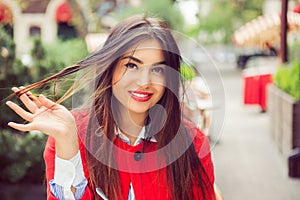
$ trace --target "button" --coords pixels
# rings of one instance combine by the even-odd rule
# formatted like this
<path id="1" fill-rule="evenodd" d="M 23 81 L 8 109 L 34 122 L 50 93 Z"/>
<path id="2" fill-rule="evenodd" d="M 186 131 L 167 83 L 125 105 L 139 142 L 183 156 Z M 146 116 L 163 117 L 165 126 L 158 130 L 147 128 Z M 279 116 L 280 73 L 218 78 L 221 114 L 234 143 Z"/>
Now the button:
<path id="1" fill-rule="evenodd" d="M 134 154 L 134 160 L 136 161 L 140 161 L 142 158 L 142 152 L 138 151 L 137 150 Z"/>

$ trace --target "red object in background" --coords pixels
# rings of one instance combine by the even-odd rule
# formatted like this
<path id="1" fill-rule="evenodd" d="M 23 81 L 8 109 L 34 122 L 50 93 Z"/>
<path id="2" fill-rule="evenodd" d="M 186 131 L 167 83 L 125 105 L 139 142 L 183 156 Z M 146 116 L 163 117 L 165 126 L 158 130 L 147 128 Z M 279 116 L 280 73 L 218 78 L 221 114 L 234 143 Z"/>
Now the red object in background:
<path id="1" fill-rule="evenodd" d="M 0 22 L 1 24 L 5 24 L 12 23 L 13 21 L 13 16 L 11 10 L 5 5 L 0 2 Z"/>
<path id="2" fill-rule="evenodd" d="M 246 70 L 243 76 L 244 80 L 244 104 L 256 104 L 260 105 L 262 111 L 265 111 L 267 106 L 266 99 L 267 97 L 266 92 L 266 88 L 267 84 L 272 83 L 272 74 L 270 73 L 262 73 L 248 72 Z"/>
<path id="3" fill-rule="evenodd" d="M 0 5 L 0 22 L 4 20 L 5 16 L 5 11 L 6 9 L 4 5 Z"/>
<path id="4" fill-rule="evenodd" d="M 260 93 L 258 89 L 259 87 L 259 76 L 249 76 L 245 75 L 244 78 L 244 104 L 259 104 L 259 99 Z"/>
<path id="5" fill-rule="evenodd" d="M 59 23 L 66 23 L 71 21 L 72 19 L 72 14 L 69 6 L 67 2 L 65 2 L 61 4 L 58 8 L 56 12 L 56 21 Z"/>
<path id="6" fill-rule="evenodd" d="M 300 13 L 300 3 L 298 3 L 293 9 L 294 12 L 299 13 Z"/>

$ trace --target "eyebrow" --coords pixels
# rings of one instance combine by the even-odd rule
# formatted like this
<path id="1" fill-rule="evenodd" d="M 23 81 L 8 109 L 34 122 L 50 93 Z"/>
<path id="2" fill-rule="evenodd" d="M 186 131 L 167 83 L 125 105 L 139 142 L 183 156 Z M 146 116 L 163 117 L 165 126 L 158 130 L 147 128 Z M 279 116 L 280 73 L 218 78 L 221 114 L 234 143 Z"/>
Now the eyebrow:
<path id="1" fill-rule="evenodd" d="M 131 56 L 126 56 L 121 58 L 122 59 L 129 59 L 141 64 L 144 64 L 142 63 L 144 62 L 139 59 L 135 57 Z M 166 61 L 162 61 L 158 62 L 151 65 L 154 66 L 165 64 L 166 66 Z"/>

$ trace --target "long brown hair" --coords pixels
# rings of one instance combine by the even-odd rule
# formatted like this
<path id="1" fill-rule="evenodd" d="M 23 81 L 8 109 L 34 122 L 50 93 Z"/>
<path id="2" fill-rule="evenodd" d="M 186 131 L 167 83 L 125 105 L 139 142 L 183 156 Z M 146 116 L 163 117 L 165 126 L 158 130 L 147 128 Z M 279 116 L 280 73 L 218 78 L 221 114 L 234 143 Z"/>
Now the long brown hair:
<path id="1" fill-rule="evenodd" d="M 86 158 L 89 174 L 89 182 L 94 194 L 97 187 L 101 188 L 105 194 L 110 199 L 118 199 L 120 192 L 120 183 L 118 169 L 111 167 L 115 161 L 113 153 L 113 146 L 111 142 L 115 140 L 115 132 L 116 122 L 114 119 L 114 106 L 112 105 L 115 100 L 112 91 L 112 76 L 115 66 L 119 59 L 129 48 L 133 47 L 138 43 L 148 39 L 156 39 L 161 45 L 167 66 L 171 68 L 170 73 L 166 75 L 166 89 L 164 95 L 157 104 L 161 105 L 166 113 L 166 119 L 162 122 L 160 112 L 152 112 L 151 120 L 148 126 L 147 134 L 148 138 L 154 135 L 150 130 L 157 130 L 157 126 L 161 128 L 155 136 L 157 143 L 157 149 L 164 149 L 166 162 L 171 164 L 167 165 L 167 175 L 165 184 L 171 185 L 172 199 L 178 200 L 199 199 L 209 199 L 207 191 L 213 191 L 212 185 L 206 185 L 208 178 L 204 169 L 197 155 L 193 145 L 190 145 L 192 140 L 186 128 L 182 125 L 182 121 L 179 97 L 180 77 L 178 72 L 181 60 L 179 49 L 170 31 L 165 23 L 155 18 L 138 15 L 120 22 L 111 32 L 103 47 L 78 63 L 65 69 L 58 73 L 40 82 L 34 84 L 22 91 L 25 92 L 52 80 L 56 80 L 69 74 L 85 69 L 91 69 L 95 70 L 95 86 L 87 131 L 84 139 L 86 147 Z M 179 145 L 186 146 L 186 151 L 181 155 L 177 150 Z M 196 185 L 199 189 L 199 196 L 194 196 L 192 188 Z M 180 154 L 179 158 L 172 162 L 172 157 L 169 152 Z M 169 145 L 176 135 L 179 139 L 180 143 Z M 109 164 L 101 162 L 100 159 L 106 159 Z M 96 200 L 100 198 L 96 193 L 95 195 Z"/>
<path id="2" fill-rule="evenodd" d="M 188 146 L 186 151 L 174 162 L 167 166 L 167 185 L 171 185 L 173 199 L 177 200 L 206 198 L 207 190 L 211 190 L 211 186 L 204 185 L 208 177 L 195 151 L 194 147 L 189 140 L 191 139 L 186 129 L 180 125 L 182 120 L 179 98 L 180 77 L 178 72 L 181 60 L 180 53 L 176 43 L 166 24 L 155 18 L 146 18 L 143 16 L 135 16 L 122 22 L 113 29 L 102 50 L 97 52 L 81 63 L 85 65 L 91 65 L 97 63 L 101 66 L 107 67 L 99 76 L 96 85 L 96 94 L 91 113 L 90 120 L 86 137 L 86 143 L 88 150 L 87 159 L 90 175 L 90 180 L 94 188 L 99 186 L 110 199 L 117 199 L 119 193 L 120 183 L 118 172 L 117 170 L 98 161 L 104 159 L 108 160 L 109 165 L 113 165 L 114 160 L 113 151 L 113 145 L 109 142 L 114 140 L 115 136 L 115 129 L 116 124 L 113 112 L 114 107 L 112 104 L 114 100 L 111 88 L 113 71 L 118 58 L 125 53 L 129 48 L 142 41 L 149 39 L 155 39 L 161 44 L 167 66 L 177 73 L 172 73 L 171 69 L 167 75 L 166 88 L 165 94 L 158 103 L 163 107 L 166 112 L 166 118 L 162 125 L 161 112 L 152 112 L 151 122 L 148 128 L 150 130 L 146 133 L 149 137 L 152 135 L 151 130 L 158 130 L 154 127 L 162 127 L 158 134 L 155 135 L 157 142 L 157 149 L 165 148 L 165 156 L 167 164 L 172 159 L 168 152 L 176 154 L 176 150 L 179 146 Z M 202 194 L 197 197 L 194 196 L 192 189 L 194 184 L 198 185 Z M 177 133 L 179 137 L 180 144 L 176 143 L 172 145 L 168 145 L 174 138 Z M 99 123 L 99 127 L 94 125 Z"/>

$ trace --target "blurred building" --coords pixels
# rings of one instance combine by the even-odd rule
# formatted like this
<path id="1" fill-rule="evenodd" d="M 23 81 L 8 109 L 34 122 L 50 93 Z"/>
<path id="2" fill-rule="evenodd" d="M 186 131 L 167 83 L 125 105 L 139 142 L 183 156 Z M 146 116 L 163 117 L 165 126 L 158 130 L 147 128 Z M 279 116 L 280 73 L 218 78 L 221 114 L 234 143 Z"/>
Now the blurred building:
<path id="1" fill-rule="evenodd" d="M 31 42 L 31 38 L 35 36 L 40 36 L 44 42 L 50 43 L 54 41 L 59 36 L 63 38 L 66 33 L 69 35 L 74 35 L 75 31 L 69 23 L 67 23 L 71 21 L 72 17 L 68 4 L 65 0 L 30 0 L 32 1 L 24 0 L 0 0 L 0 23 L 4 25 L 5 29 L 12 35 L 15 41 L 16 45 L 16 52 L 19 56 L 27 53 L 30 51 L 32 43 Z"/>
<path id="2" fill-rule="evenodd" d="M 108 13 L 113 11 L 117 6 L 121 7 L 129 4 L 134 7 L 137 7 L 141 5 L 142 0 L 103 0 L 95 3 L 91 6 L 88 0 L 78 0 L 74 1 L 78 6 L 78 10 L 74 9 L 70 5 L 67 0 L 0 0 L 0 24 L 2 24 L 8 33 L 13 37 L 16 44 L 16 52 L 18 57 L 28 54 L 32 47 L 32 43 L 31 38 L 39 35 L 44 43 L 53 43 L 58 37 L 62 39 L 76 38 L 78 33 L 81 37 L 85 37 L 89 52 L 95 50 L 96 45 L 103 42 L 107 36 L 106 34 L 95 34 L 98 26 L 108 29 L 116 23 L 116 21 L 110 17 L 107 16 Z M 80 28 L 75 29 L 74 22 L 78 23 L 78 20 L 81 20 Z M 94 18 L 101 18 L 100 24 L 95 23 L 96 19 Z M 81 30 L 85 34 L 79 34 Z M 77 15 L 82 15 L 82 19 Z M 84 32 L 85 29 L 88 32 Z"/>

